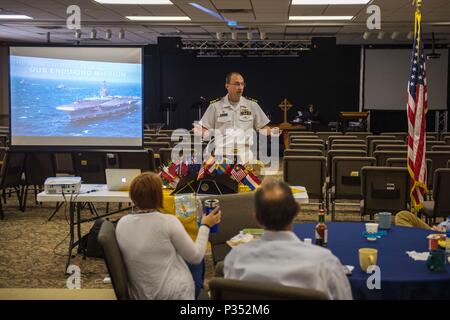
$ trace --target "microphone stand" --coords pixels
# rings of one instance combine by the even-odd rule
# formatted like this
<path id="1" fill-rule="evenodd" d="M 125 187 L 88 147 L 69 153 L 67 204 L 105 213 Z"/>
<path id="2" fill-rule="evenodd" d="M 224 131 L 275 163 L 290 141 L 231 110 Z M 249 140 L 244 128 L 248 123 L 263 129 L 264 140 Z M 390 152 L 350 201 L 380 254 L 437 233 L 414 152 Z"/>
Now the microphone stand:
<path id="1" fill-rule="evenodd" d="M 170 127 L 170 111 L 172 108 L 173 97 L 169 96 L 168 98 L 169 102 L 169 106 L 166 111 L 166 123 L 168 130 Z"/>

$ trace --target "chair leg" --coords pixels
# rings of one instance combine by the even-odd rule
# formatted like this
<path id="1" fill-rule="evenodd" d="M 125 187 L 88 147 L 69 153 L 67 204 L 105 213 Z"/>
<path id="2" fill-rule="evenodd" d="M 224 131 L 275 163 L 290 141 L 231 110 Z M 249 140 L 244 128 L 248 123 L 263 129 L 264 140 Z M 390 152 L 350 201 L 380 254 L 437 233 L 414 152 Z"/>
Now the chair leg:
<path id="1" fill-rule="evenodd" d="M 1 201 L 0 202 L 0 220 L 3 220 L 4 218 L 3 207 Z"/>
<path id="2" fill-rule="evenodd" d="M 2 195 L 4 203 L 5 205 L 6 203 L 6 191 L 7 190 L 3 189 Z"/>
<path id="3" fill-rule="evenodd" d="M 38 186 L 36 185 L 34 185 L 34 194 L 35 204 L 37 205 L 38 203 L 37 198 L 38 190 Z"/>
<path id="4" fill-rule="evenodd" d="M 21 203 L 22 201 L 22 208 L 23 210 L 21 211 L 25 211 L 26 210 L 26 206 L 28 193 L 28 185 L 26 185 L 25 188 L 22 200 Z"/>
<path id="5" fill-rule="evenodd" d="M 25 191 L 25 187 L 22 186 L 18 188 L 14 188 L 18 198 L 19 205 L 19 209 L 23 212 L 25 211 L 24 208 L 23 200 Z M 27 185 L 26 187 L 28 187 Z"/>

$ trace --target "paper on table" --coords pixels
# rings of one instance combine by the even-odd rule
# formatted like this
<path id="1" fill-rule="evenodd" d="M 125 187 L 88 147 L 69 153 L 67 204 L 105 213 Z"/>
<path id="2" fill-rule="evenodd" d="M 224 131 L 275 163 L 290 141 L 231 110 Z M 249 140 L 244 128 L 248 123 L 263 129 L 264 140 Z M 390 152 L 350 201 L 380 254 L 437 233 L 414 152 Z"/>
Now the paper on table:
<path id="1" fill-rule="evenodd" d="M 422 252 L 410 251 L 405 252 L 413 259 L 416 261 L 426 261 L 428 259 L 429 253 L 430 252 Z"/>

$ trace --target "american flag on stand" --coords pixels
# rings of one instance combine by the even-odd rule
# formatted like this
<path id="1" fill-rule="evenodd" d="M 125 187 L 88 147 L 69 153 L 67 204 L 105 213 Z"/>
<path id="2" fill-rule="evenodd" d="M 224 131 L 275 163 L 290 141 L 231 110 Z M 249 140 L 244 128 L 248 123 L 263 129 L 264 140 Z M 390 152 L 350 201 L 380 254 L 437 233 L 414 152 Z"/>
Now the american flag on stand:
<path id="1" fill-rule="evenodd" d="M 237 182 L 241 182 L 247 175 L 247 173 L 243 170 L 242 166 L 238 165 L 237 165 L 231 170 L 231 174 Z"/>
<path id="2" fill-rule="evenodd" d="M 408 127 L 408 156 L 407 163 L 408 169 L 411 179 L 411 188 L 410 192 L 413 207 L 417 210 L 423 207 L 424 196 L 427 192 L 426 147 L 426 115 L 428 107 L 427 104 L 427 87 L 425 59 L 423 41 L 421 35 L 422 31 L 421 26 L 421 14 L 418 8 L 415 15 L 415 24 L 414 41 L 409 79 L 408 84 L 408 101 L 407 105 Z"/>

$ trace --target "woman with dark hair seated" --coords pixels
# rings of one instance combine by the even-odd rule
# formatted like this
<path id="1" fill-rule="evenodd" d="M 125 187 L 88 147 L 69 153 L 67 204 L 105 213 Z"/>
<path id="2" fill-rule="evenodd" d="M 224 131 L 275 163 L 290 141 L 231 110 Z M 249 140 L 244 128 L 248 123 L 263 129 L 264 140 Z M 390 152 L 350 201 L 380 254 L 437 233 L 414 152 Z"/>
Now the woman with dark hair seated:
<path id="1" fill-rule="evenodd" d="M 174 215 L 166 214 L 160 212 L 163 203 L 162 182 L 158 174 L 147 172 L 138 176 L 132 181 L 130 189 L 130 197 L 138 209 L 121 218 L 116 229 L 117 241 L 126 265 L 129 282 L 129 294 L 134 299 L 195 299 L 196 293 L 193 276 L 187 263 L 197 265 L 202 262 L 205 254 L 210 228 L 220 222 L 221 212 L 217 207 L 211 214 L 202 216 L 201 224 L 195 243 L 189 236 L 181 223 Z"/>

